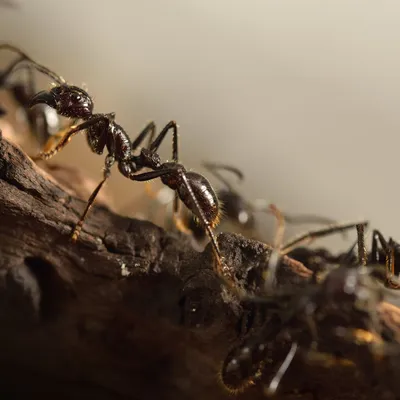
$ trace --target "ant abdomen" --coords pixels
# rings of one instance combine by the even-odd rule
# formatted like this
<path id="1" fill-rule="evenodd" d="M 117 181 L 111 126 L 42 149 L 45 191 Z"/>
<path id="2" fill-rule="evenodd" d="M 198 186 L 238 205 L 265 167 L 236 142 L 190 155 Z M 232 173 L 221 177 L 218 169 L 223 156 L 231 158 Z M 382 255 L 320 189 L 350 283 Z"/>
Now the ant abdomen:
<path id="1" fill-rule="evenodd" d="M 218 225 L 220 217 L 220 208 L 218 198 L 214 190 L 208 180 L 203 176 L 194 172 L 186 172 L 185 174 L 188 181 L 189 182 L 199 206 L 203 212 L 205 218 L 212 228 Z M 179 197 L 182 201 L 193 213 L 201 222 L 201 215 L 199 215 L 198 209 L 195 205 L 189 192 L 186 186 L 183 182 L 177 182 L 177 189 Z"/>
<path id="2" fill-rule="evenodd" d="M 260 372 L 263 366 L 262 364 L 266 357 L 268 349 L 266 345 L 262 344 L 255 347 L 248 345 L 244 344 L 233 349 L 228 355 L 224 361 L 221 372 L 221 378 L 222 382 L 229 391 L 234 392 L 245 390 L 249 386 L 255 384 L 255 380 L 260 376 Z"/>

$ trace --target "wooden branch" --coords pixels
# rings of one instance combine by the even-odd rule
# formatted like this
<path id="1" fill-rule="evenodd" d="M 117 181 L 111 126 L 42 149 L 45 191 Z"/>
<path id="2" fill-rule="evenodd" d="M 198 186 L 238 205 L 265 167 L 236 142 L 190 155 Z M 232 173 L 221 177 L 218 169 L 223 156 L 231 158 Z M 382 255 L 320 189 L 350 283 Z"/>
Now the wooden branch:
<path id="1" fill-rule="evenodd" d="M 238 330 L 242 309 L 238 301 L 223 288 L 213 269 L 213 256 L 209 247 L 202 253 L 195 252 L 184 235 L 167 232 L 148 222 L 125 218 L 112 213 L 105 207 L 93 207 L 78 242 L 71 242 L 69 236 L 85 205 L 83 201 L 72 196 L 38 167 L 19 149 L 3 139 L 0 144 L 0 394 L 5 398 L 36 394 L 50 399 L 227 399 L 232 397 L 219 381 L 219 372 L 223 360 L 231 348 L 241 340 Z M 366 379 L 356 371 L 340 365 L 327 368 L 305 364 L 297 359 L 282 383 L 280 398 L 328 399 L 367 398 L 371 393 Z M 251 288 L 253 271 L 261 271 L 265 261 L 265 245 L 234 234 L 220 234 L 219 240 L 228 263 L 235 268 L 237 276 L 247 288 Z M 236 397 L 253 400 L 264 398 L 261 386 L 254 386 Z M 288 268 L 279 275 L 279 279 L 296 283 L 306 278 Z M 279 356 L 271 363 L 270 375 L 278 368 L 283 358 Z M 276 351 L 285 354 L 285 347 Z"/>

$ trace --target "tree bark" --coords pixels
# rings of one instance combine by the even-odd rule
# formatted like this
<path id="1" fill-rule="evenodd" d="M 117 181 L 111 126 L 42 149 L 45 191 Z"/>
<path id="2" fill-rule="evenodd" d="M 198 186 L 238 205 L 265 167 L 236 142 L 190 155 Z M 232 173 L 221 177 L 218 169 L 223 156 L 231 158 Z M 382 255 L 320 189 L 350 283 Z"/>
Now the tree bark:
<path id="1" fill-rule="evenodd" d="M 36 165 L 18 148 L 3 139 L 0 144 L 0 394 L 6 399 L 35 394 L 50 399 L 228 399 L 233 397 L 221 383 L 219 376 L 222 362 L 232 347 L 242 339 L 239 327 L 243 312 L 240 302 L 223 287 L 213 268 L 213 255 L 209 246 L 202 254 L 194 251 L 185 235 L 166 231 L 148 222 L 121 217 L 103 206 L 94 206 L 90 213 L 77 243 L 70 241 L 71 230 L 84 208 L 85 202 L 75 197 Z M 279 399 L 323 399 L 370 398 L 370 387 L 362 374 L 340 365 L 329 368 L 306 364 L 297 358 L 282 382 Z M 261 271 L 265 261 L 266 245 L 234 234 L 220 234 L 219 241 L 227 261 L 247 288 L 252 288 L 254 271 Z M 238 399 L 264 399 L 261 385 L 256 385 L 236 395 Z M 300 283 L 306 278 L 287 267 L 279 276 L 280 282 Z M 273 361 L 272 370 L 276 370 L 284 357 Z"/>

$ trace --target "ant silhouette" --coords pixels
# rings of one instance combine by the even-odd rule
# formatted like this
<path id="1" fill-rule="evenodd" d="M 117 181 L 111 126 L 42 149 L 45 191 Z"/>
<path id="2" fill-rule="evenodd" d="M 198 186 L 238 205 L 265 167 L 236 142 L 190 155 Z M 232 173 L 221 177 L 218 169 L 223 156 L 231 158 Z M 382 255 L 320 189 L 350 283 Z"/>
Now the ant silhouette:
<path id="1" fill-rule="evenodd" d="M 9 63 L 9 65 L 2 71 L 0 71 L 0 88 L 6 89 L 12 96 L 17 103 L 23 110 L 27 117 L 31 132 L 35 137 L 41 147 L 56 133 L 60 130 L 61 124 L 60 120 L 55 110 L 46 105 L 42 105 L 33 109 L 29 109 L 30 99 L 37 91 L 34 76 L 34 71 L 30 64 L 23 62 L 31 60 L 29 56 L 13 46 L 6 44 L 0 44 L 0 50 L 8 50 L 18 54 L 17 58 Z M 26 69 L 26 82 L 19 82 L 10 81 L 11 76 L 19 69 Z M 4 116 L 7 110 L 4 110 Z"/>
<path id="2" fill-rule="evenodd" d="M 44 159 L 50 159 L 65 147 L 75 134 L 86 131 L 89 147 L 93 152 L 100 155 L 106 148 L 108 153 L 105 159 L 103 178 L 91 195 L 83 214 L 72 232 L 72 240 L 77 241 L 85 219 L 99 192 L 111 173 L 111 167 L 116 163 L 121 174 L 134 181 L 149 181 L 157 178 L 161 178 L 162 183 L 175 191 L 174 206 L 177 221 L 179 221 L 179 199 L 197 216 L 209 234 L 218 263 L 218 269 L 221 274 L 222 257 L 213 229 L 219 222 L 220 209 L 217 195 L 206 178 L 198 173 L 187 171 L 183 165 L 179 163 L 178 152 L 178 127 L 175 121 L 171 121 L 165 126 L 154 140 L 156 129 L 154 122 L 150 122 L 132 143 L 124 128 L 115 122 L 115 113 L 93 113 L 94 103 L 89 94 L 80 87 L 70 85 L 59 75 L 28 57 L 25 53 L 14 47 L 18 51 L 24 56 L 26 61 L 35 69 L 51 78 L 57 84 L 51 90 L 39 92 L 32 97 L 30 103 L 31 107 L 41 104 L 45 104 L 56 110 L 58 115 L 71 118 L 75 121 L 83 120 L 83 122 L 66 128 L 58 135 L 62 139 L 52 148 L 45 147 L 38 157 Z M 172 131 L 172 162 L 162 162 L 157 151 L 169 131 Z M 149 135 L 149 143 L 147 147 L 141 147 L 139 155 L 133 154 Z M 153 171 L 139 173 L 144 167 Z"/>
<path id="3" fill-rule="evenodd" d="M 224 360 L 221 371 L 221 381 L 230 392 L 236 393 L 244 390 L 260 381 L 266 373 L 273 374 L 269 384 L 264 389 L 265 394 L 270 396 L 275 394 L 283 377 L 299 350 L 306 354 L 305 360 L 319 362 L 324 365 L 341 363 L 362 366 L 363 361 L 359 348 L 363 346 L 368 354 L 375 354 L 377 347 L 382 349 L 385 345 L 382 333 L 382 322 L 378 314 L 378 306 L 383 299 L 384 292 L 373 274 L 380 271 L 373 267 L 361 265 L 366 258 L 362 237 L 365 224 L 357 224 L 358 244 L 360 244 L 358 265 L 353 266 L 343 265 L 332 266 L 322 274 L 314 273 L 310 280 L 304 285 L 287 284 L 278 288 L 276 284 L 277 267 L 269 256 L 268 268 L 262 292 L 253 297 L 247 296 L 243 298 L 244 303 L 257 304 L 266 309 L 261 327 L 253 330 L 240 344 L 232 349 Z M 281 365 L 277 371 L 272 363 L 276 360 L 275 353 L 277 347 L 289 349 Z"/>

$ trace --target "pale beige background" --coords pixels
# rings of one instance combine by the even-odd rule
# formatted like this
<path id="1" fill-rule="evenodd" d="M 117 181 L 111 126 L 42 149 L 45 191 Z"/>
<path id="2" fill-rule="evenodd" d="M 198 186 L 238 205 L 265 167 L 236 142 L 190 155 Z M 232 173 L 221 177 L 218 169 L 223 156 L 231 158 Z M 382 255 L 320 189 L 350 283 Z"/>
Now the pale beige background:
<path id="1" fill-rule="evenodd" d="M 247 177 L 242 189 L 250 198 L 265 197 L 288 211 L 328 215 L 343 221 L 365 217 L 387 234 L 399 238 L 398 217 L 400 212 L 398 187 L 400 166 L 399 154 L 400 114 L 400 1 L 304 0 L 283 1 L 255 0 L 118 0 L 101 2 L 97 0 L 19 0 L 20 10 L 0 9 L 0 39 L 21 46 L 36 59 L 58 71 L 69 81 L 79 85 L 85 83 L 94 97 L 97 111 L 116 111 L 118 120 L 133 137 L 148 120 L 154 119 L 160 127 L 171 119 L 179 121 L 181 138 L 181 158 L 189 167 L 198 169 L 202 159 L 216 160 L 241 166 Z M 73 141 L 57 159 L 77 162 L 99 178 L 103 159 L 91 153 L 82 137 Z M 125 204 L 139 192 L 141 184 L 129 182 L 115 173 L 109 185 L 116 191 L 118 204 Z M 169 143 L 163 147 L 163 157 L 170 157 Z"/>

